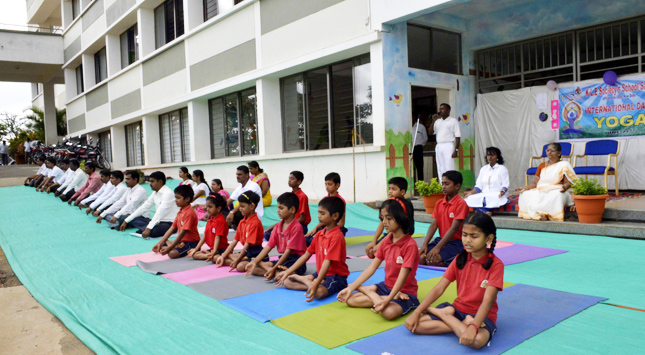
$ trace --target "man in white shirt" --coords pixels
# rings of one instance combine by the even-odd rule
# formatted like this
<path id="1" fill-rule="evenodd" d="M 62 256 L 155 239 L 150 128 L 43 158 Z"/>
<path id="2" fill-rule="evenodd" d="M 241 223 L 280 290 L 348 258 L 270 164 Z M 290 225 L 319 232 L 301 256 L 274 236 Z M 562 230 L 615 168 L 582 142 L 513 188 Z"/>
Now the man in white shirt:
<path id="1" fill-rule="evenodd" d="M 424 167 L 423 150 L 423 146 L 427 143 L 428 139 L 427 130 L 426 126 L 423 124 L 418 117 L 416 122 L 414 122 L 413 129 L 415 133 L 413 152 L 413 161 L 416 174 L 416 181 L 424 181 Z"/>
<path id="2" fill-rule="evenodd" d="M 458 150 L 460 143 L 460 130 L 458 122 L 455 118 L 450 116 L 451 107 L 446 103 L 441 103 L 438 114 L 433 115 L 433 120 L 431 124 L 431 134 L 436 134 L 437 144 L 435 150 L 435 155 L 437 163 L 437 172 L 440 181 L 444 172 L 455 169 L 454 160 L 458 155 Z"/>
<path id="3" fill-rule="evenodd" d="M 0 153 L 2 160 L 2 164 L 6 166 L 7 165 L 9 164 L 8 153 L 8 147 L 5 140 L 4 142 L 3 140 L 2 145 L 0 145 Z"/>
<path id="4" fill-rule="evenodd" d="M 111 193 L 115 186 L 110 183 L 110 179 L 111 173 L 109 169 L 104 169 L 99 172 L 102 184 L 103 184 L 97 192 L 90 195 L 81 201 L 78 205 L 79 209 L 88 208 L 89 204 L 93 202 L 99 198 L 106 196 Z"/>
<path id="5" fill-rule="evenodd" d="M 70 183 L 65 188 L 60 194 L 60 198 L 63 202 L 67 202 L 86 182 L 88 178 L 88 176 L 80 167 L 79 161 L 73 158 L 70 162 L 70 169 L 74 171 L 74 176 Z"/>
<path id="6" fill-rule="evenodd" d="M 40 156 L 36 158 L 36 164 L 41 166 L 40 167 L 36 174 L 32 176 L 26 178 L 24 185 L 34 187 L 39 186 L 36 184 L 39 184 L 44 177 L 44 175 L 47 171 L 47 168 L 45 162 L 45 158 L 44 156 Z"/>
<path id="7" fill-rule="evenodd" d="M 165 185 L 166 181 L 165 173 L 159 171 L 151 173 L 149 181 L 153 192 L 148 198 L 145 203 L 138 208 L 124 220 L 120 227 L 120 231 L 125 231 L 128 225 L 138 229 L 138 233 L 141 233 L 143 238 L 155 238 L 162 237 L 172 225 L 176 216 L 179 211 L 175 201 L 175 195 L 173 191 Z M 153 205 L 156 206 L 154 215 L 152 219 L 149 218 L 150 213 L 150 209 Z"/>
<path id="8" fill-rule="evenodd" d="M 258 184 L 249 179 L 249 168 L 245 165 L 237 166 L 236 176 L 237 180 L 240 184 L 230 196 L 230 198 L 226 201 L 228 206 L 232 205 L 238 199 L 240 195 L 246 191 L 252 191 L 262 197 L 262 190 Z M 239 205 L 230 212 L 226 218 L 227 223 L 235 228 L 236 228 L 243 217 L 239 210 Z M 264 208 L 262 203 L 258 203 L 255 209 L 257 215 L 260 220 L 262 220 Z"/>
<path id="9" fill-rule="evenodd" d="M 49 157 L 45 159 L 45 164 L 47 168 L 47 171 L 41 183 L 37 186 L 36 191 L 42 192 L 46 190 L 45 189 L 54 184 L 54 182 L 60 181 L 64 175 L 64 172 L 56 165 L 56 161 L 53 157 Z"/>
<path id="10" fill-rule="evenodd" d="M 103 209 L 107 208 L 120 199 L 127 190 L 127 186 L 124 184 L 122 184 L 124 175 L 122 171 L 116 170 L 110 173 L 110 180 L 108 184 L 112 186 L 109 192 L 101 196 L 92 202 L 86 210 L 86 214 L 93 213 L 94 216 L 98 217 Z M 102 209 L 101 208 L 102 206 L 106 206 Z"/>
<path id="11" fill-rule="evenodd" d="M 60 195 L 73 180 L 75 175 L 75 171 L 71 169 L 71 163 L 69 159 L 64 159 L 61 163 L 61 168 L 66 171 L 58 186 L 54 190 L 54 186 L 49 190 L 53 190 L 55 197 L 59 197 Z"/>
<path id="12" fill-rule="evenodd" d="M 26 164 L 30 164 L 30 153 L 32 149 L 31 148 L 31 142 L 30 138 L 27 138 L 23 145 L 24 149 L 25 159 Z"/>
<path id="13" fill-rule="evenodd" d="M 101 213 L 95 222 L 100 224 L 102 219 L 106 219 L 110 228 L 114 229 L 119 227 L 127 217 L 145 202 L 147 198 L 147 194 L 144 188 L 139 185 L 139 173 L 135 170 L 130 170 L 125 173 L 125 185 L 127 189 L 124 194 L 109 207 L 105 207 Z"/>
<path id="14" fill-rule="evenodd" d="M 59 162 L 59 167 L 63 174 L 59 179 L 54 179 L 51 185 L 46 188 L 47 193 L 56 192 L 59 187 L 66 182 L 68 178 L 73 177 L 73 172 L 69 167 L 69 159 L 64 159 Z"/>

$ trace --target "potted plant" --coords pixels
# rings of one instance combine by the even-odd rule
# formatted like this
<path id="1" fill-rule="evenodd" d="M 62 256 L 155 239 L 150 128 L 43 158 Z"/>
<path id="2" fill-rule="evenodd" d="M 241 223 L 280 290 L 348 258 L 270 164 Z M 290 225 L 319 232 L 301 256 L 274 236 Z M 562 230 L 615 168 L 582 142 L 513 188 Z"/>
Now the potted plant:
<path id="1" fill-rule="evenodd" d="M 599 184 L 596 179 L 589 179 L 581 178 L 573 180 L 572 185 L 573 192 L 572 196 L 575 204 L 579 222 L 584 223 L 600 223 L 605 209 L 605 202 L 608 197 L 607 190 Z"/>
<path id="2" fill-rule="evenodd" d="M 432 213 L 437 202 L 444 197 L 442 190 L 441 184 L 439 184 L 437 178 L 432 178 L 430 183 L 423 181 L 418 181 L 415 183 L 415 187 L 419 194 L 423 197 L 423 201 L 425 209 L 427 214 L 432 214 Z"/>

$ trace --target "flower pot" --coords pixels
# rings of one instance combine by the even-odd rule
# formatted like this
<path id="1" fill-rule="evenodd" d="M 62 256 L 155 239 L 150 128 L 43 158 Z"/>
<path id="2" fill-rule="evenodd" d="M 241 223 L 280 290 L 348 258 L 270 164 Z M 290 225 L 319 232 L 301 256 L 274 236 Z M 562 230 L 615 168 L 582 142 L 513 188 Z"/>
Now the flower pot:
<path id="1" fill-rule="evenodd" d="M 578 216 L 579 222 L 584 223 L 600 223 L 605 209 L 605 204 L 606 200 L 609 196 L 606 194 L 601 195 L 572 195 Z"/>
<path id="2" fill-rule="evenodd" d="M 442 193 L 436 193 L 438 194 L 434 194 L 427 196 L 423 196 L 423 203 L 427 214 L 432 214 L 435 206 L 437 202 L 443 198 L 444 198 L 444 194 Z"/>

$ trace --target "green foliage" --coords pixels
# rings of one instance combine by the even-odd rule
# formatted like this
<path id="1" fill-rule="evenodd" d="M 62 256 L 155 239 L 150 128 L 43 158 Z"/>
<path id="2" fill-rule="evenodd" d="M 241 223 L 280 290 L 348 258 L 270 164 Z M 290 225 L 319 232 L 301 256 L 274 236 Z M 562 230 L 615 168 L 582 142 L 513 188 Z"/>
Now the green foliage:
<path id="1" fill-rule="evenodd" d="M 29 120 L 26 124 L 27 128 L 35 133 L 38 140 L 45 141 L 44 126 L 44 111 L 39 108 L 34 106 L 30 108 L 32 114 L 25 117 Z M 67 130 L 66 111 L 56 109 L 56 116 L 57 136 L 64 136 L 67 134 Z"/>
<path id="2" fill-rule="evenodd" d="M 597 179 L 592 179 L 580 178 L 579 179 L 575 179 L 572 183 L 573 194 L 578 195 L 600 195 L 607 194 L 607 190 L 598 183 Z"/>
<path id="3" fill-rule="evenodd" d="M 428 184 L 427 182 L 423 181 L 418 181 L 415 183 L 415 187 L 418 192 L 421 196 L 429 196 L 433 194 L 442 193 L 442 188 L 440 183 L 439 185 L 437 178 L 432 178 L 430 183 Z"/>

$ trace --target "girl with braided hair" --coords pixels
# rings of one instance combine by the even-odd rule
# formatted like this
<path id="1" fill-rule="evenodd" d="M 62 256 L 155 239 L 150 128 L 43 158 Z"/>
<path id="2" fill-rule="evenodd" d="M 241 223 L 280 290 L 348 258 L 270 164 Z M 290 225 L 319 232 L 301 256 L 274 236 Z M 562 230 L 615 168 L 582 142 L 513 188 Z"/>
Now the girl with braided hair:
<path id="1" fill-rule="evenodd" d="M 503 282 L 504 264 L 493 254 L 496 243 L 496 227 L 491 217 L 479 211 L 470 214 L 466 219 L 463 226 L 462 239 L 464 250 L 450 265 L 439 282 L 432 290 L 420 305 L 406 320 L 405 325 L 408 330 L 415 334 L 433 335 L 453 332 L 459 339 L 459 343 L 478 350 L 489 343 L 497 329 L 496 324 L 498 306 L 496 300 L 498 291 L 503 290 Z M 457 297 L 452 304 L 446 302 L 434 307 L 430 307 L 444 292 L 451 282 L 457 281 Z"/>

